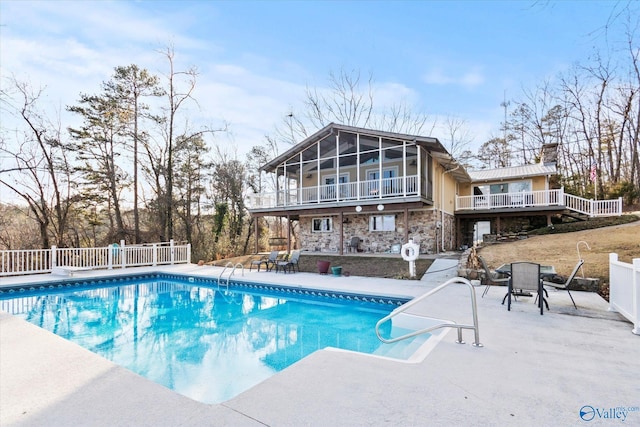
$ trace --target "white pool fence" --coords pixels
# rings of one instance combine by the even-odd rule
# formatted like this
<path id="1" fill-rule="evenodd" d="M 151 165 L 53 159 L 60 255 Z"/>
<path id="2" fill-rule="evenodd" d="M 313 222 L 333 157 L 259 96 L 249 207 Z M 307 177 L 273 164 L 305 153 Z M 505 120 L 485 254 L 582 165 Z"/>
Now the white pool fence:
<path id="1" fill-rule="evenodd" d="M 50 249 L 6 250 L 0 250 L 0 276 L 23 275 L 43 273 L 50 273 L 56 269 L 64 268 L 71 269 L 110 269 L 143 266 L 170 265 L 184 263 L 190 263 L 191 255 L 191 247 L 190 243 L 178 244 L 172 241 L 134 245 L 126 245 L 124 241 L 103 247 L 93 248 L 58 248 L 53 245 Z"/>
<path id="2" fill-rule="evenodd" d="M 640 335 L 640 258 L 634 258 L 632 264 L 619 261 L 617 253 L 609 253 L 609 276 L 610 274 L 609 310 L 618 312 L 634 324 L 632 331 L 635 334 Z"/>

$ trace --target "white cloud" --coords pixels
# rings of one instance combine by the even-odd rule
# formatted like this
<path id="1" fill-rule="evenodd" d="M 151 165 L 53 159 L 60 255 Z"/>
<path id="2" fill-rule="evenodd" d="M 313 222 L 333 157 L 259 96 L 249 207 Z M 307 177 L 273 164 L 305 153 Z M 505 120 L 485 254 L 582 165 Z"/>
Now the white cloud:
<path id="1" fill-rule="evenodd" d="M 139 16 L 131 3 L 76 2 L 64 4 L 60 2 L 41 2 L 31 4 L 32 8 L 21 8 L 18 2 L 8 2 L 9 7 L 3 6 L 3 24 L 8 23 L 2 30 L 2 51 L 0 55 L 3 78 L 13 74 L 20 80 L 28 82 L 35 88 L 46 87 L 44 102 L 51 102 L 51 110 L 74 104 L 81 93 L 96 93 L 100 91 L 100 84 L 110 78 L 116 66 L 136 64 L 160 75 L 166 74 L 168 67 L 167 60 L 157 49 L 164 50 L 170 42 L 175 48 L 174 66 L 177 71 L 195 66 L 199 72 L 195 95 L 199 106 L 189 106 L 188 119 L 193 126 L 207 125 L 218 126 L 224 121 L 230 123 L 230 132 L 225 136 L 218 134 L 216 141 L 232 146 L 241 156 L 253 146 L 262 143 L 265 135 L 304 93 L 304 87 L 269 75 L 290 75 L 291 70 L 302 76 L 307 72 L 297 64 L 289 62 L 277 65 L 267 58 L 236 51 L 236 58 L 241 64 L 220 61 L 219 54 L 224 49 L 217 41 L 174 36 L 172 32 L 182 33 L 182 27 L 188 27 L 192 18 L 187 12 Z M 75 118 L 62 111 L 64 125 Z M 278 66 L 286 71 L 279 74 Z M 19 27 L 11 23 L 22 22 Z"/>
<path id="2" fill-rule="evenodd" d="M 403 84 L 396 82 L 383 82 L 379 84 L 374 84 L 375 97 L 374 101 L 379 106 L 388 107 L 399 104 L 404 103 L 412 105 L 419 101 L 419 94 L 413 89 Z"/>
<path id="3" fill-rule="evenodd" d="M 476 87 L 481 85 L 486 81 L 480 69 L 477 67 L 462 74 L 457 75 L 451 72 L 447 72 L 440 68 L 434 68 L 425 73 L 422 78 L 425 83 L 436 85 L 455 85 L 470 88 Z"/>

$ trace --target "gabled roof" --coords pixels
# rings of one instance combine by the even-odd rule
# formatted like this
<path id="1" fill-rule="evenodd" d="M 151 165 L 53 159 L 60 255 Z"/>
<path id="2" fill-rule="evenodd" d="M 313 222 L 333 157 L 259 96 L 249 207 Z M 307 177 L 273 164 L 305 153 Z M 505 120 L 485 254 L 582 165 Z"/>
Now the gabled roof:
<path id="1" fill-rule="evenodd" d="M 424 147 L 431 153 L 433 158 L 460 181 L 469 182 L 470 178 L 463 166 L 458 163 L 447 151 L 437 138 L 381 131 L 331 123 L 326 126 L 261 167 L 260 170 L 268 172 L 272 172 L 287 159 L 311 146 L 323 138 L 338 131 L 341 131 L 364 134 L 376 137 L 383 137 L 415 142 L 416 144 Z"/>
<path id="2" fill-rule="evenodd" d="M 556 163 L 537 163 L 535 164 L 531 164 L 519 166 L 495 169 L 491 169 L 470 171 L 468 173 L 471 178 L 472 182 L 491 181 L 514 179 L 519 179 L 528 177 L 553 175 L 557 174 Z"/>

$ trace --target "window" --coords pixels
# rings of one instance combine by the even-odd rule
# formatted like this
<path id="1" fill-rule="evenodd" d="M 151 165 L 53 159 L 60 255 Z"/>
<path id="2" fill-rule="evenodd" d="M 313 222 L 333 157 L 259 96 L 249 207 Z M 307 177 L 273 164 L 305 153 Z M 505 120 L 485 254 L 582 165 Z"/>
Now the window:
<path id="1" fill-rule="evenodd" d="M 332 230 L 332 219 L 329 217 L 325 218 L 313 218 L 312 221 L 312 232 L 331 232 Z"/>
<path id="2" fill-rule="evenodd" d="M 486 185 L 482 185 L 474 186 L 474 195 L 500 194 L 526 192 L 532 191 L 531 190 L 532 185 L 530 180 L 522 180 L 524 181 L 508 182 L 503 182 L 496 184 Z"/>
<path id="3" fill-rule="evenodd" d="M 369 231 L 395 231 L 395 215 L 375 215 L 370 217 L 369 222 Z"/>

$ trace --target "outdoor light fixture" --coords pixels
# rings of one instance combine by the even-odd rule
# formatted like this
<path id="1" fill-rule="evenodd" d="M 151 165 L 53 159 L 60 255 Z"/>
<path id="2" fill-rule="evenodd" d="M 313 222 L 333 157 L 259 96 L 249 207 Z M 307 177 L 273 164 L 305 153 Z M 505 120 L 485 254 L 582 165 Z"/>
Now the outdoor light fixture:
<path id="1" fill-rule="evenodd" d="M 355 207 L 355 211 L 359 213 L 360 212 L 362 211 L 362 207 L 358 205 L 358 206 Z"/>
<path id="2" fill-rule="evenodd" d="M 384 205 L 380 204 L 377 205 L 377 210 L 379 211 L 383 211 L 384 209 Z"/>

